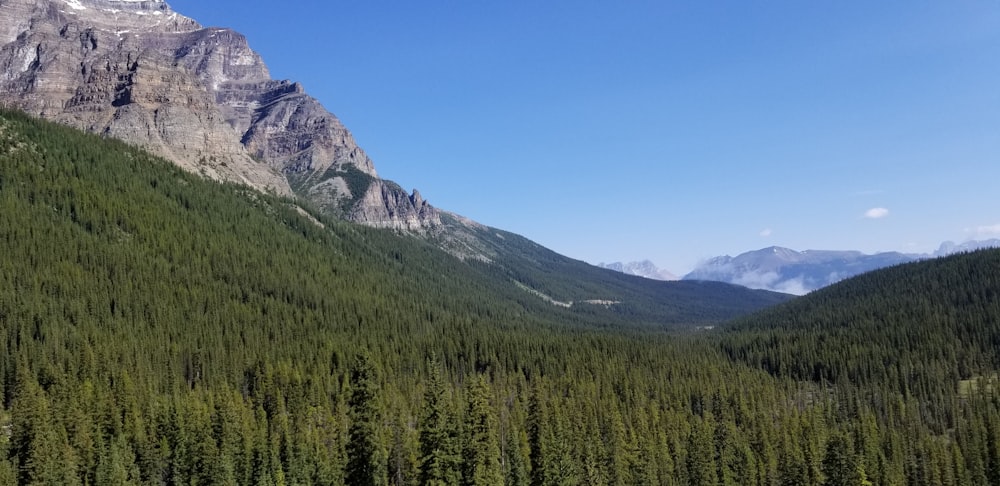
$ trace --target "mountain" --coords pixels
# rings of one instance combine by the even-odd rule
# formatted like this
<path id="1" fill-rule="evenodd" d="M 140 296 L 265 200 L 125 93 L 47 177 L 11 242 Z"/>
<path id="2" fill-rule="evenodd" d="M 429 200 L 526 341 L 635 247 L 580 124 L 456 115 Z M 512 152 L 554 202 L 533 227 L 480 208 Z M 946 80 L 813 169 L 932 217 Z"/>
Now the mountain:
<path id="1" fill-rule="evenodd" d="M 940 245 L 939 249 L 929 255 L 922 255 L 925 256 L 942 257 L 958 253 L 976 251 L 976 250 L 992 248 L 1000 248 L 1000 239 L 989 239 L 987 240 L 972 240 L 957 244 L 951 241 L 944 242 Z"/>
<path id="2" fill-rule="evenodd" d="M 319 213 L 374 227 L 398 230 L 415 235 L 464 260 L 489 264 L 492 271 L 554 302 L 614 301 L 618 307 L 639 305 L 651 322 L 662 320 L 661 310 L 684 322 L 688 314 L 664 295 L 675 291 L 693 298 L 691 310 L 701 318 L 718 319 L 743 311 L 742 304 L 705 308 L 711 288 L 732 295 L 730 288 L 699 286 L 654 288 L 642 283 L 619 281 L 580 262 L 559 256 L 518 236 L 488 227 L 430 205 L 417 190 L 407 194 L 398 184 L 379 178 L 372 162 L 341 122 L 297 83 L 272 79 L 263 61 L 241 34 L 225 28 L 206 28 L 157 0 L 2 0 L 0 8 L 0 105 L 145 148 L 191 172 L 213 179 L 241 184 L 279 196 L 292 197 L 301 205 Z M 583 279 L 570 284 L 562 282 L 567 278 Z M 751 302 L 774 302 L 768 297 Z"/>
<path id="3" fill-rule="evenodd" d="M 704 280 L 728 282 L 753 288 L 776 290 L 800 295 L 861 273 L 901 263 L 913 261 L 915 257 L 895 252 L 867 255 L 857 251 L 832 251 L 810 250 L 801 252 L 781 247 L 770 247 L 741 254 L 735 257 L 726 256 L 716 257 L 705 262 L 683 277 L 684 280 Z"/>
<path id="4" fill-rule="evenodd" d="M 242 234 L 233 248 L 213 250 L 210 260 L 231 261 L 241 252 L 240 245 L 262 245 L 271 240 L 263 236 L 293 228 L 293 235 L 319 238 L 305 254 L 338 254 L 332 261 L 306 259 L 307 265 L 282 257 L 256 255 L 231 264 L 241 267 L 260 265 L 282 267 L 281 273 L 292 282 L 301 279 L 294 274 L 313 275 L 318 269 L 341 268 L 352 255 L 360 260 L 349 264 L 355 274 L 365 274 L 362 280 L 373 280 L 372 289 L 395 288 L 404 282 L 407 289 L 397 298 L 418 303 L 428 293 L 444 292 L 458 298 L 464 295 L 490 295 L 489 300 L 529 306 L 533 311 L 563 316 L 551 319 L 568 325 L 686 327 L 714 323 L 788 300 L 789 296 L 721 283 L 689 282 L 657 282 L 605 270 L 555 253 L 519 235 L 484 226 L 472 226 L 483 249 L 499 256 L 497 260 L 460 259 L 426 238 L 343 222 L 296 199 L 259 193 L 240 185 L 221 185 L 191 177 L 167 171 L 154 157 L 66 129 L 60 129 L 13 112 L 0 112 L 0 152 L 5 156 L 0 172 L 0 193 L 33 201 L 23 208 L 11 207 L 2 214 L 32 227 L 32 214 L 47 220 L 43 207 L 57 212 L 56 221 L 70 229 L 83 226 L 90 232 L 100 230 L 112 243 L 137 242 L 134 228 L 144 223 L 130 221 L 149 215 L 173 218 L 156 224 L 165 229 L 164 239 L 178 238 L 170 232 L 181 226 L 187 240 L 176 245 L 200 253 L 227 228 L 252 216 L 273 227 Z M 201 224 L 210 235 L 185 235 L 201 231 L 184 217 L 211 218 L 211 222 Z M 270 253 L 302 245 L 294 239 L 280 243 L 270 242 Z M 158 260 L 155 249 L 143 246 L 144 258 Z M 22 240 L 29 247 L 47 247 L 51 242 Z M 145 228 L 147 240 L 159 239 L 153 228 Z M 392 276 L 403 272 L 409 278 L 395 282 Z M 342 286 L 327 282 L 329 293 Z M 129 216 L 121 207 L 139 212 Z M 135 193 L 116 195 L 126 189 Z M 183 217 L 176 213 L 181 203 Z M 169 205 L 164 198 L 177 200 Z M 483 304 L 466 303 L 473 308 Z"/>
<path id="5" fill-rule="evenodd" d="M 664 328 L 710 324 L 787 300 L 788 296 L 720 283 L 648 281 L 570 260 L 516 235 L 485 228 L 482 240 L 517 248 L 532 263 L 464 261 L 413 235 L 346 222 L 290 199 L 201 178 L 137 148 L 17 113 L 0 110 L 0 385 L 0 484 L 367 484 L 350 478 L 358 416 L 360 363 L 370 362 L 371 406 L 385 410 L 386 423 L 371 426 L 373 447 L 392 451 L 391 442 L 405 435 L 399 457 L 417 457 L 417 414 L 422 414 L 424 371 L 447 365 L 441 404 L 457 424 L 465 408 L 465 383 L 482 382 L 507 396 L 518 430 L 526 430 L 526 395 L 528 375 L 541 391 L 543 373 L 557 380 L 583 370 L 594 384 L 605 366 L 618 371 L 602 387 L 637 377 L 629 333 L 648 333 L 666 342 Z M 673 365 L 652 350 L 642 351 L 657 360 L 641 374 L 655 377 Z M 416 483 L 416 468 L 397 463 L 398 475 Z M 494 410 L 492 397 L 475 410 Z"/>
<path id="6" fill-rule="evenodd" d="M 906 254 L 895 252 L 867 254 L 856 251 L 839 251 L 807 250 L 802 252 L 780 247 L 771 247 L 744 253 L 735 257 L 723 256 L 707 260 L 682 278 L 686 280 L 705 280 L 726 282 L 758 289 L 765 289 L 801 295 L 862 273 L 894 265 L 923 259 L 939 257 L 986 248 L 1000 247 L 1000 240 L 969 241 L 959 244 L 945 242 L 935 252 L 926 254 Z"/>
<path id="7" fill-rule="evenodd" d="M 928 478 L 949 478 L 948 484 L 997 484 L 1000 401 L 996 400 L 1000 311 L 1000 251 L 984 251 L 883 269 L 798 298 L 716 282 L 657 282 L 575 262 L 510 233 L 479 226 L 479 240 L 519 259 L 459 259 L 423 237 L 343 221 L 293 199 L 200 178 L 138 148 L 16 113 L 0 111 L 0 484 L 372 484 L 409 483 L 545 484 L 821 484 L 824 478 L 850 479 L 851 484 L 922 484 Z M 703 324 L 698 332 L 665 332 L 671 323 Z"/>
<path id="8" fill-rule="evenodd" d="M 294 195 L 326 213 L 371 226 L 418 231 L 440 223 L 440 214 L 416 192 L 407 193 L 395 183 L 379 178 L 372 162 L 341 122 L 296 82 L 272 79 L 265 64 L 241 34 L 225 28 L 207 28 L 171 9 L 163 0 L 3 0 L 0 4 L 0 105 L 144 147 L 192 172 L 217 180 L 241 183 L 280 195 Z"/>
<path id="9" fill-rule="evenodd" d="M 679 280 L 679 277 L 664 269 L 660 269 L 652 262 L 648 260 L 632 262 L 627 263 L 617 262 L 607 264 L 599 262 L 598 267 L 612 270 L 630 275 L 633 275 L 655 280 L 670 281 Z"/>

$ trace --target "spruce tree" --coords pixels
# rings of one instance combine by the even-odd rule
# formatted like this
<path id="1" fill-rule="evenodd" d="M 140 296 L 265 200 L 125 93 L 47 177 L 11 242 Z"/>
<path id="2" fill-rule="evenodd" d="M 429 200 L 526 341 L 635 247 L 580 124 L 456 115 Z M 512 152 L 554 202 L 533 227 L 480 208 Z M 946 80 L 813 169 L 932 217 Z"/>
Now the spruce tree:
<path id="1" fill-rule="evenodd" d="M 688 483 L 692 486 L 714 486 L 718 483 L 714 458 L 715 452 L 713 441 L 713 429 L 710 421 L 707 417 L 705 420 L 695 419 L 687 443 L 687 464 Z"/>
<path id="2" fill-rule="evenodd" d="M 424 405 L 420 425 L 420 484 L 425 485 L 441 486 L 458 484 L 459 475 L 458 470 L 457 437 L 447 398 L 445 385 L 442 379 L 439 365 L 436 359 L 432 357 L 429 366 L 429 376 L 424 398 Z"/>
<path id="3" fill-rule="evenodd" d="M 497 427 L 495 414 L 489 400 L 489 386 L 484 375 L 480 375 L 471 379 L 471 384 L 467 393 L 468 399 L 465 430 L 466 436 L 462 456 L 462 482 L 463 486 L 498 485 L 503 483 L 503 477 L 500 465 L 500 450 L 496 431 Z"/>
<path id="4" fill-rule="evenodd" d="M 822 464 L 822 470 L 825 477 L 824 486 L 859 486 L 870 485 L 858 465 L 856 456 L 847 438 L 840 434 L 835 434 L 828 442 Z"/>
<path id="5" fill-rule="evenodd" d="M 351 421 L 347 446 L 348 461 L 345 472 L 345 480 L 347 484 L 362 486 L 384 486 L 388 484 L 387 471 L 387 457 L 383 444 L 381 434 L 383 417 L 378 395 L 377 371 L 367 354 L 358 355 L 350 374 L 351 392 L 349 403 Z"/>

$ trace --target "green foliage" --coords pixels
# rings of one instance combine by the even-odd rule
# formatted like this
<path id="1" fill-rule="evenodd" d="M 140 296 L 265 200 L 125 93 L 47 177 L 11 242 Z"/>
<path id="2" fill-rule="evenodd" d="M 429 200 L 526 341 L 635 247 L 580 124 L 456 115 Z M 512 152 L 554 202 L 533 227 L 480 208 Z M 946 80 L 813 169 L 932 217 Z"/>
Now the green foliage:
<path id="1" fill-rule="evenodd" d="M 351 422 L 347 447 L 348 462 L 345 477 L 346 483 L 369 486 L 379 486 L 388 484 L 387 473 L 387 459 L 382 440 L 383 415 L 378 394 L 378 387 L 375 367 L 367 355 L 363 354 L 357 358 L 357 362 L 351 370 L 351 396 L 349 402 Z"/>
<path id="2" fill-rule="evenodd" d="M 428 365 L 429 373 L 424 399 L 422 417 L 420 425 L 420 483 L 425 485 L 442 486 L 459 484 L 459 463 L 457 430 L 452 415 L 453 406 L 448 402 L 448 389 L 443 381 L 440 366 L 436 358 L 432 357 Z"/>
<path id="3" fill-rule="evenodd" d="M 344 223 L 312 212 L 322 226 L 301 215 L 296 202 L 201 180 L 136 149 L 5 112 L 0 125 L 0 484 L 501 484 L 819 485 L 846 477 L 850 484 L 995 484 L 1000 476 L 1000 402 L 994 385 L 1000 340 L 1000 252 L 981 252 L 873 273 L 735 322 L 720 332 L 667 333 L 664 327 L 713 321 L 783 297 L 694 282 L 674 286 L 621 276 L 568 261 L 507 233 L 493 240 L 523 256 L 491 264 L 459 261 L 422 240 Z M 562 301 L 588 296 L 623 300 L 624 306 L 557 308 L 512 285 L 512 280 Z M 710 295 L 721 295 L 718 307 L 706 304 Z"/>
<path id="4" fill-rule="evenodd" d="M 498 426 L 493 406 L 490 402 L 490 387 L 484 374 L 470 378 L 467 394 L 466 422 L 464 430 L 465 440 L 463 447 L 461 470 L 462 470 L 462 484 L 466 486 L 503 484 L 503 477 L 500 464 L 500 452 L 497 431 Z"/>

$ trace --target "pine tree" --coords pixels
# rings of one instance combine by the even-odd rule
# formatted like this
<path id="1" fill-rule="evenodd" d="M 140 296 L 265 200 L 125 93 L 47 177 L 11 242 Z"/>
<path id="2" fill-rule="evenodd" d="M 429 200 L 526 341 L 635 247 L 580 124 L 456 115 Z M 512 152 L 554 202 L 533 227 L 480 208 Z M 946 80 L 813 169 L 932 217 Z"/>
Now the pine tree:
<path id="1" fill-rule="evenodd" d="M 135 456 L 130 445 L 126 441 L 124 436 L 118 436 L 112 440 L 109 450 L 102 457 L 97 467 L 96 484 L 114 486 L 121 486 L 139 484 L 140 480 L 138 467 L 135 462 Z"/>
<path id="2" fill-rule="evenodd" d="M 457 439 L 454 425 L 446 395 L 446 391 L 437 360 L 432 357 L 429 364 L 430 373 L 424 399 L 424 406 L 420 426 L 420 484 L 437 486 L 456 485 L 459 479 L 458 468 Z"/>
<path id="3" fill-rule="evenodd" d="M 70 484 L 74 482 L 69 479 L 74 464 L 71 457 L 67 456 L 68 447 L 52 420 L 50 405 L 45 393 L 38 384 L 34 377 L 21 373 L 18 378 L 14 400 L 11 407 L 12 422 L 11 426 L 10 455 L 17 460 L 19 467 L 17 484 Z"/>
<path id="4" fill-rule="evenodd" d="M 388 485 L 387 470 L 387 457 L 382 441 L 382 412 L 379 400 L 376 370 L 368 355 L 363 354 L 358 356 L 355 364 L 351 371 L 351 396 L 349 402 L 351 421 L 347 446 L 348 461 L 345 472 L 345 482 L 352 485 L 367 486 L 384 486 Z"/>
<path id="5" fill-rule="evenodd" d="M 515 429 L 511 428 L 508 430 L 505 454 L 507 471 L 507 476 L 505 482 L 506 486 L 528 486 L 530 482 L 530 476 L 528 475 L 527 466 L 522 451 L 523 433 Z"/>
<path id="6" fill-rule="evenodd" d="M 840 434 L 835 434 L 828 441 L 822 464 L 822 470 L 825 477 L 824 486 L 859 486 L 870 485 L 863 471 L 859 466 L 856 456 L 847 438 Z"/>
<path id="7" fill-rule="evenodd" d="M 692 486 L 715 486 L 717 482 L 716 466 L 714 461 L 715 449 L 713 439 L 713 428 L 708 418 L 704 419 L 695 419 L 687 443 L 687 459 L 686 464 L 687 468 L 688 484 Z"/>
<path id="8" fill-rule="evenodd" d="M 471 384 L 467 393 L 468 399 L 465 430 L 466 437 L 462 455 L 462 482 L 464 486 L 498 485 L 503 483 L 503 477 L 500 465 L 500 450 L 496 431 L 497 427 L 495 414 L 489 400 L 489 386 L 484 375 L 480 375 L 471 379 Z"/>
<path id="9" fill-rule="evenodd" d="M 545 469 L 549 452 L 543 436 L 546 432 L 549 419 L 547 408 L 542 395 L 542 388 L 540 382 L 535 382 L 532 387 L 532 392 L 529 398 L 527 429 L 529 447 L 530 473 L 530 486 L 545 486 Z"/>

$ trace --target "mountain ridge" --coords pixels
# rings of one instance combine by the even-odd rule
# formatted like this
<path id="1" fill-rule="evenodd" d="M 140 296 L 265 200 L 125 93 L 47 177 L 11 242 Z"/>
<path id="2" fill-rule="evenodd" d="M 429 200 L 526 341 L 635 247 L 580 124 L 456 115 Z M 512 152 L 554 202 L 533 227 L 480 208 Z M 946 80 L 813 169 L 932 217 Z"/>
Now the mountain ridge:
<path id="1" fill-rule="evenodd" d="M 673 281 L 681 279 L 668 270 L 658 268 L 653 262 L 648 260 L 627 262 L 599 263 L 596 266 L 626 274 L 638 276 L 655 280 Z"/>
<path id="2" fill-rule="evenodd" d="M 903 263 L 946 256 L 957 253 L 993 247 L 1000 247 L 1000 239 L 969 241 L 959 244 L 947 241 L 932 253 L 912 254 L 897 252 L 885 252 L 869 254 L 853 250 L 842 251 L 834 250 L 809 250 L 799 251 L 777 246 L 773 246 L 742 253 L 734 257 L 726 255 L 710 258 L 684 276 L 682 280 L 706 280 L 727 282 L 752 288 L 765 289 L 801 295 L 866 272 Z"/>
<path id="3" fill-rule="evenodd" d="M 172 10 L 165 1 L 79 0 L 6 0 L 0 4 L 0 105 L 147 148 L 190 171 L 214 179 L 245 184 L 267 192 L 300 197 L 329 214 L 371 226 L 419 232 L 440 224 L 440 213 L 417 193 L 407 193 L 397 184 L 379 178 L 373 163 L 340 121 L 296 82 L 272 79 L 266 65 L 242 34 L 227 28 L 207 27 Z"/>

